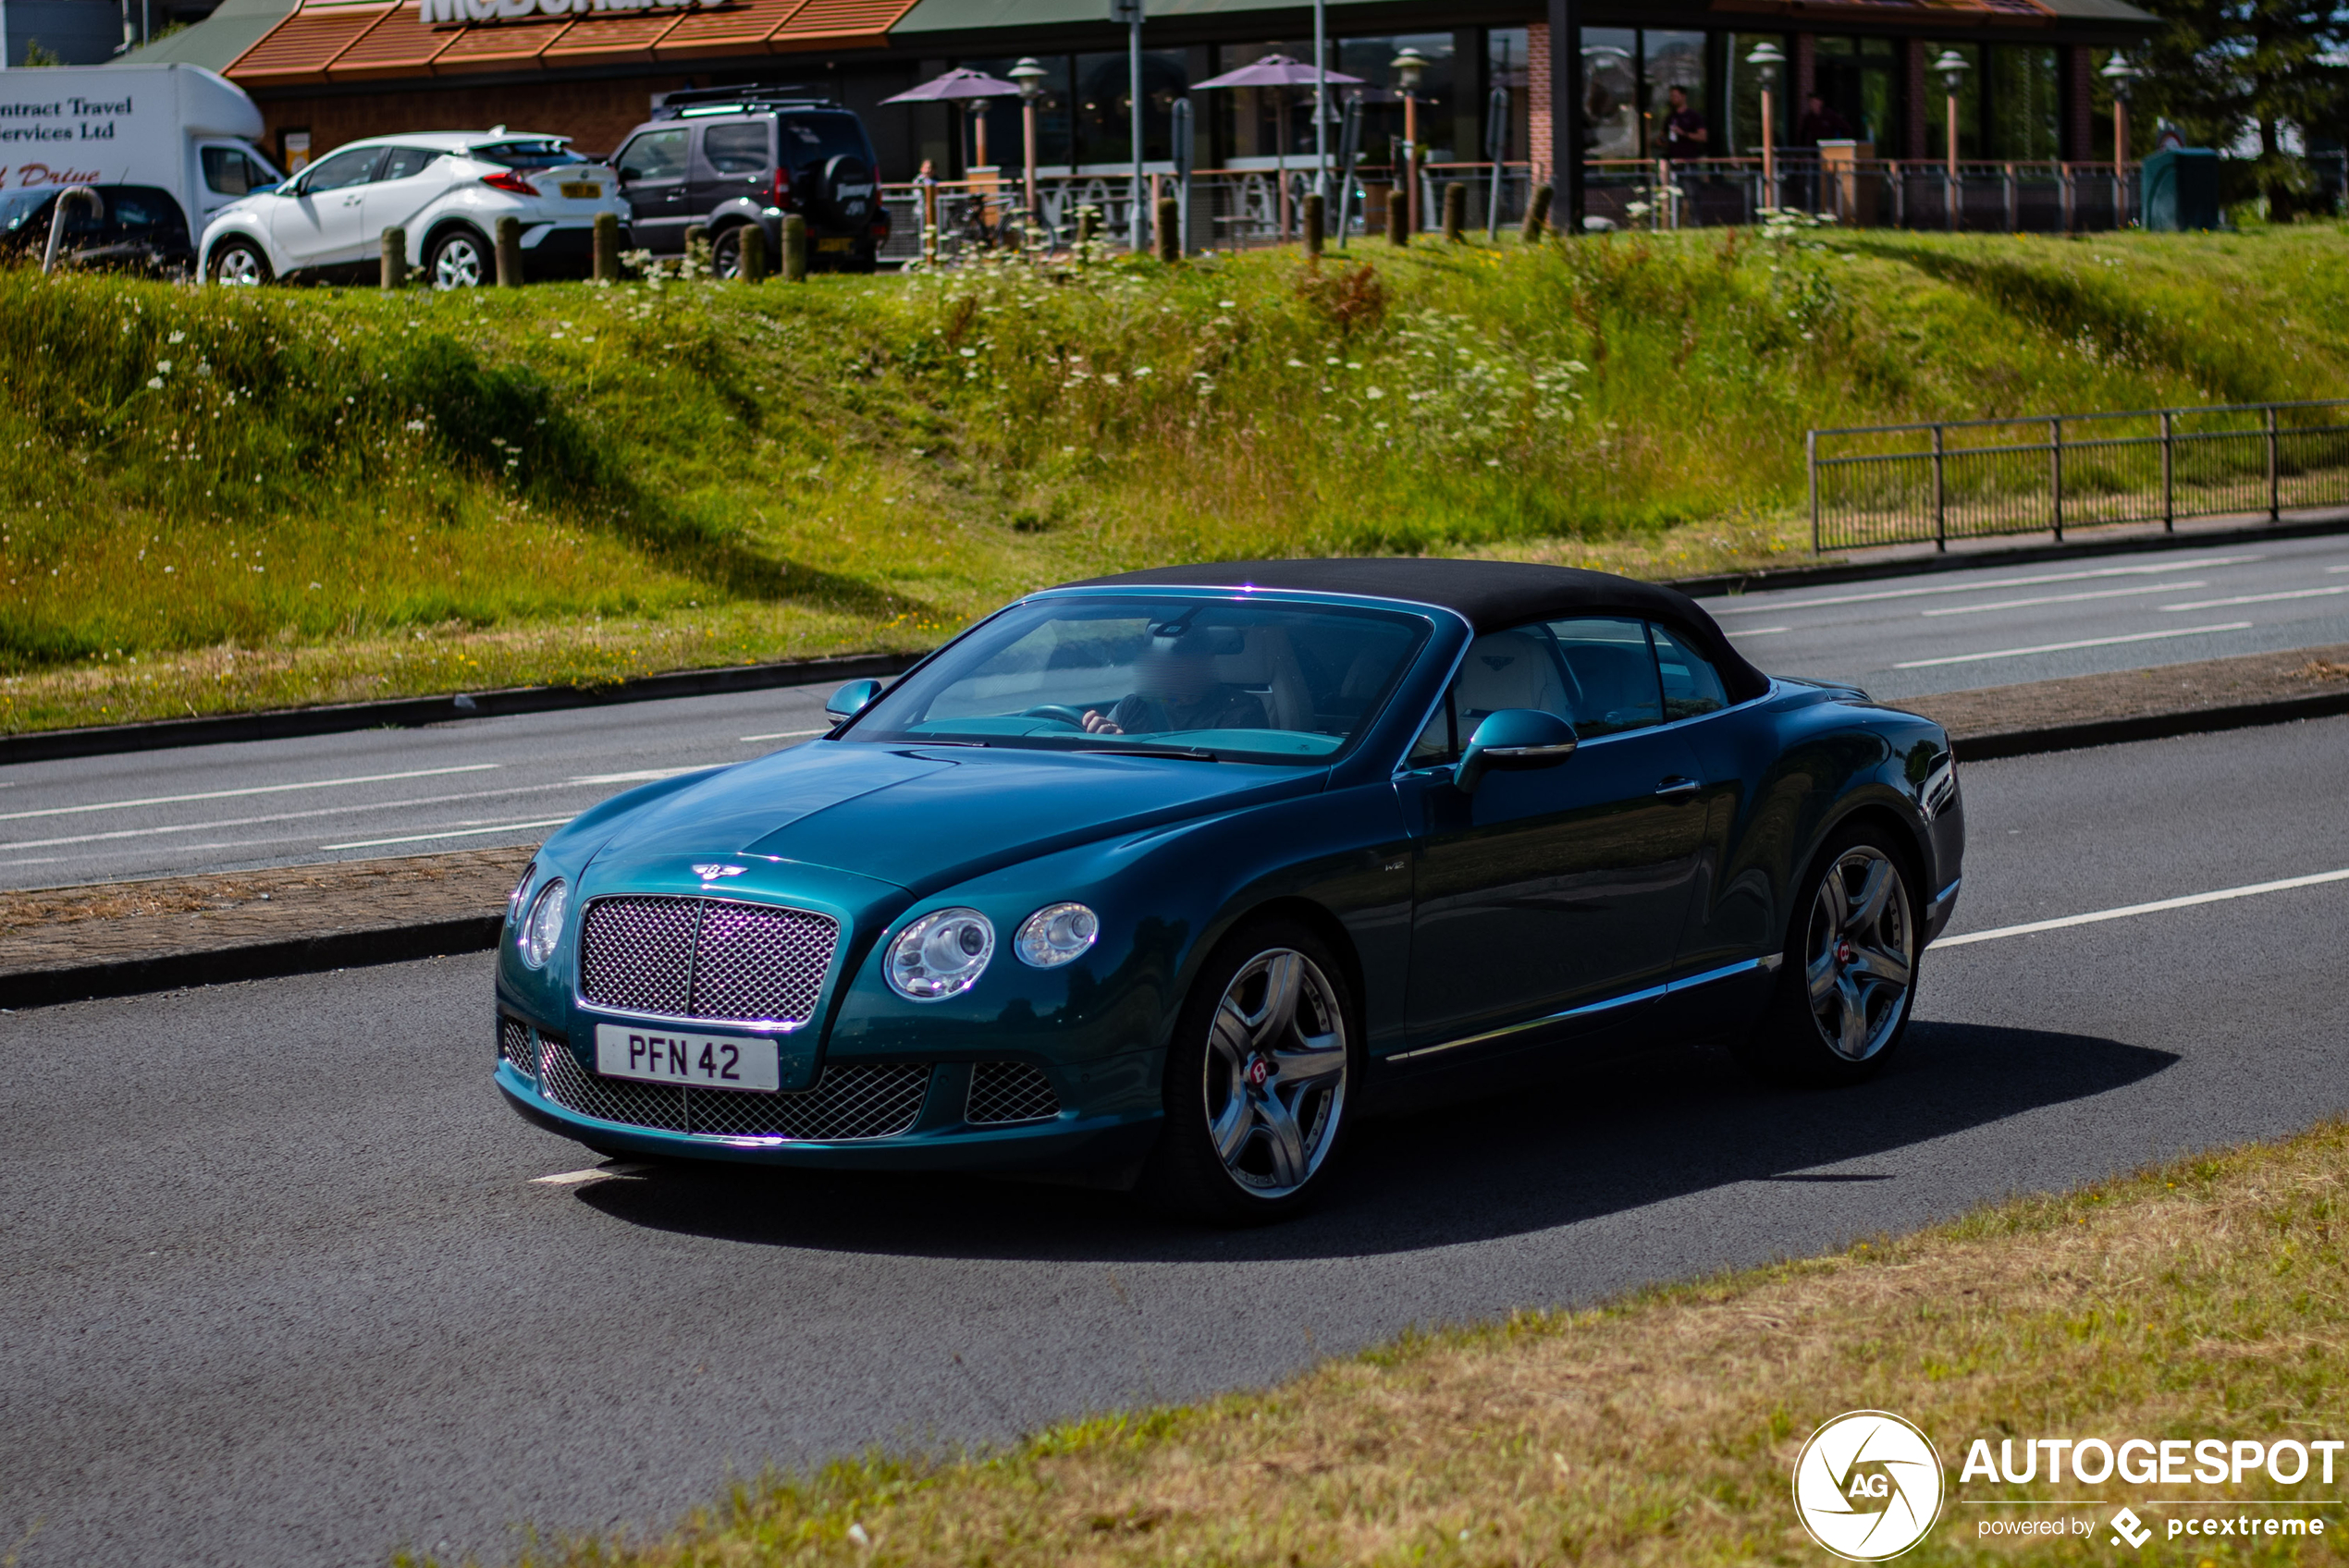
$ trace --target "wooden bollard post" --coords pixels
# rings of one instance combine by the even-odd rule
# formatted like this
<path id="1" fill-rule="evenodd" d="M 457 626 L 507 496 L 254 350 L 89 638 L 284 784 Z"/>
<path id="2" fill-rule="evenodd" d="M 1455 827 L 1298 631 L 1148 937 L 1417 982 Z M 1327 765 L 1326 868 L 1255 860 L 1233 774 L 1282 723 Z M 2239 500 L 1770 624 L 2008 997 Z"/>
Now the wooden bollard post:
<path id="1" fill-rule="evenodd" d="M 521 244 L 522 223 L 518 217 L 510 214 L 498 218 L 496 225 L 495 252 L 497 281 L 499 288 L 521 288 L 523 282 L 523 266 Z"/>
<path id="2" fill-rule="evenodd" d="M 1101 214 L 1099 207 L 1090 203 L 1079 207 L 1077 214 L 1076 243 L 1076 260 L 1080 266 L 1089 262 L 1098 235 Z"/>
<path id="3" fill-rule="evenodd" d="M 402 227 L 390 226 L 382 232 L 380 242 L 380 288 L 394 291 L 403 287 L 406 281 L 406 232 Z"/>
<path id="4" fill-rule="evenodd" d="M 1530 244 L 1541 239 L 1545 226 L 1554 193 L 1552 186 L 1546 183 L 1535 185 L 1531 192 L 1521 232 L 1521 240 Z"/>
<path id="5" fill-rule="evenodd" d="M 1325 198 L 1320 191 L 1306 194 L 1303 210 L 1303 242 L 1306 257 L 1317 260 L 1324 253 Z"/>
<path id="6" fill-rule="evenodd" d="M 593 276 L 596 282 L 610 284 L 620 280 L 620 224 L 618 214 L 607 212 L 597 214 L 593 224 Z"/>
<path id="7" fill-rule="evenodd" d="M 806 218 L 800 214 L 789 214 L 783 220 L 783 281 L 799 284 L 806 279 L 808 268 L 808 254 Z"/>
<path id="8" fill-rule="evenodd" d="M 1445 184 L 1443 202 L 1443 223 L 1445 238 L 1449 242 L 1457 244 L 1462 240 L 1464 235 L 1467 190 L 1464 183 L 1456 181 Z"/>
<path id="9" fill-rule="evenodd" d="M 1388 242 L 1393 246 L 1403 247 L 1409 243 L 1408 191 L 1399 180 L 1389 191 L 1386 207 Z"/>
<path id="10" fill-rule="evenodd" d="M 708 269 L 709 260 L 708 231 L 706 225 L 697 223 L 687 226 L 683 232 L 684 254 L 687 261 L 697 264 L 705 274 Z"/>
<path id="11" fill-rule="evenodd" d="M 1162 196 L 1155 202 L 1155 247 L 1158 259 L 1164 263 L 1173 263 L 1181 257 L 1178 202 L 1174 196 Z"/>
<path id="12" fill-rule="evenodd" d="M 767 251 L 765 231 L 760 224 L 755 222 L 743 225 L 738 235 L 738 280 L 749 286 L 762 282 L 767 273 Z"/>

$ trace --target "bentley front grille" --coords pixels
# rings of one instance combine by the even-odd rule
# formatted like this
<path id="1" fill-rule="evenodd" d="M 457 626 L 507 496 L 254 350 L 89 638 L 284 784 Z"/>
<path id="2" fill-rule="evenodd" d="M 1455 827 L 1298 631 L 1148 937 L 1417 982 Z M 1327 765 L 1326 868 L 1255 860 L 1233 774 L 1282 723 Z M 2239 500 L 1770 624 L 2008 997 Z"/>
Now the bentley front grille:
<path id="1" fill-rule="evenodd" d="M 713 1137 L 839 1142 L 893 1137 L 910 1131 L 919 1117 L 932 1073 L 929 1063 L 828 1066 L 808 1090 L 774 1093 L 702 1089 L 609 1077 L 582 1066 L 565 1043 L 544 1036 L 543 1086 L 548 1096 L 565 1109 L 605 1121 L 670 1132 Z"/>
<path id="2" fill-rule="evenodd" d="M 839 923 L 820 913 L 773 905 L 702 897 L 627 897 L 598 898 L 588 904 L 582 924 L 580 974 L 582 997 L 591 1004 L 658 1016 L 803 1023 L 813 1017 L 840 933 Z"/>
<path id="3" fill-rule="evenodd" d="M 972 1071 L 965 1120 L 972 1125 L 992 1125 L 1047 1120 L 1059 1114 L 1060 1105 L 1051 1083 L 1041 1070 L 1028 1063 L 992 1061 L 977 1063 Z"/>

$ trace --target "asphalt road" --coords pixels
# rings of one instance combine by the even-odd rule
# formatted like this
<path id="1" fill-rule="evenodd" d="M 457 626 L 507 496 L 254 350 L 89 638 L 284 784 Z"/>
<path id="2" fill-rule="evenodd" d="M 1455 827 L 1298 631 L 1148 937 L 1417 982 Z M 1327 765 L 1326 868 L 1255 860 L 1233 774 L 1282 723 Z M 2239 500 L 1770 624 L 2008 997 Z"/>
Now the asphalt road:
<path id="1" fill-rule="evenodd" d="M 818 732 L 827 685 L 475 720 L 425 727 L 0 766 L 0 888 L 33 887 L 537 842 L 557 824 L 611 793 L 665 772 L 744 759 Z M 2349 641 L 2349 534 L 2227 549 L 2117 556 L 1708 600 L 1747 655 L 1771 672 L 1854 680 L 1885 697 Z"/>
<path id="2" fill-rule="evenodd" d="M 2180 1151 L 2290 1131 L 2349 1106 L 2349 998 L 2338 973 L 2349 882 L 2339 882 L 1944 949 L 1925 962 L 1919 1020 L 1900 1060 L 1864 1089 L 1804 1096 L 1756 1089 L 1716 1057 L 1676 1047 L 1566 1087 L 1367 1127 L 1330 1205 L 1294 1225 L 1240 1235 L 1168 1228 L 1107 1194 L 965 1180 L 837 1180 L 719 1172 L 546 1184 L 592 1157 L 512 1117 L 491 1090 L 487 959 L 446 960 L 5 1015 L 0 1103 L 11 1157 L 0 1164 L 1 1548 L 30 1568 L 86 1564 L 379 1564 L 396 1544 L 501 1558 L 526 1522 L 555 1530 L 656 1529 L 770 1461 L 788 1466 L 868 1445 L 1000 1439 L 1059 1415 L 1255 1384 L 1418 1324 L 1568 1302 L 1914 1226 L 2016 1190 L 2060 1188 Z M 1974 841 L 1959 933 L 2349 867 L 2339 781 L 2349 770 L 2349 718 L 1977 765 L 1964 771 Z"/>
<path id="3" fill-rule="evenodd" d="M 2232 547 L 2122 555 L 1710 598 L 1703 601 L 1750 659 L 1773 673 L 1854 681 L 1879 698 L 1896 700 L 1936 692 L 2349 642 L 2349 534 Z"/>

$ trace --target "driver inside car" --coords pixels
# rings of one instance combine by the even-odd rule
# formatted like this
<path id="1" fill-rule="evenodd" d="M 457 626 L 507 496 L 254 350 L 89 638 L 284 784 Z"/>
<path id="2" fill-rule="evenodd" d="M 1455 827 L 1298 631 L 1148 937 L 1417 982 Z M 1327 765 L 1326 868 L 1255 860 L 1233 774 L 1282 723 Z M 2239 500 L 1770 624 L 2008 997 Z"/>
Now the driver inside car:
<path id="1" fill-rule="evenodd" d="M 1154 633 L 1136 662 L 1137 689 L 1104 712 L 1090 708 L 1083 714 L 1083 729 L 1096 734 L 1131 734 L 1224 729 L 1268 729 L 1266 710 L 1257 695 L 1216 678 L 1213 630 L 1180 627 Z"/>

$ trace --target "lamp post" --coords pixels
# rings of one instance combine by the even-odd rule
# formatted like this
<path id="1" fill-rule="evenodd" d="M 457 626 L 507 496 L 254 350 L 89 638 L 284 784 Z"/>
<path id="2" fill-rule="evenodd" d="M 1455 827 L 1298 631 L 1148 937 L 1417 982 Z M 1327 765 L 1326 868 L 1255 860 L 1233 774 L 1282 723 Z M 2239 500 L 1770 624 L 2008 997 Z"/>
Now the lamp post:
<path id="1" fill-rule="evenodd" d="M 1760 88 L 1760 109 L 1765 205 L 1774 210 L 1777 205 L 1775 158 L 1775 90 L 1778 71 L 1785 62 L 1785 55 L 1776 43 L 1765 38 L 1757 43 L 1746 57 L 1746 63 L 1754 68 Z"/>
<path id="2" fill-rule="evenodd" d="M 1034 57 L 1023 57 L 1007 73 L 1007 78 L 1018 85 L 1022 101 L 1026 185 L 1025 197 L 1027 214 L 1032 224 L 1040 218 L 1038 170 L 1038 113 L 1044 82 L 1049 74 Z"/>
<path id="3" fill-rule="evenodd" d="M 1132 160 L 1131 208 L 1129 228 L 1129 248 L 1138 255 L 1148 245 L 1145 186 L 1144 106 L 1141 37 L 1146 0 L 1111 0 L 1112 19 L 1128 26 L 1129 116 Z"/>
<path id="4" fill-rule="evenodd" d="M 2134 81 L 2141 73 L 2139 68 L 2116 50 L 2100 73 L 2110 85 L 2113 92 L 2114 141 L 2113 178 L 2115 182 L 2116 227 L 2125 224 L 2126 165 L 2129 147 L 2129 101 Z"/>
<path id="5" fill-rule="evenodd" d="M 1404 99 L 1405 118 L 1406 234 L 1415 234 L 1419 228 L 1419 178 L 1416 127 L 1416 94 L 1430 62 L 1412 48 L 1407 45 L 1389 64 Z"/>
<path id="6" fill-rule="evenodd" d="M 1960 118 L 1959 97 L 1970 63 L 1954 48 L 1946 48 L 1931 68 L 1941 75 L 1946 95 L 1946 175 L 1945 216 L 1948 228 L 1957 228 L 1960 194 Z"/>

